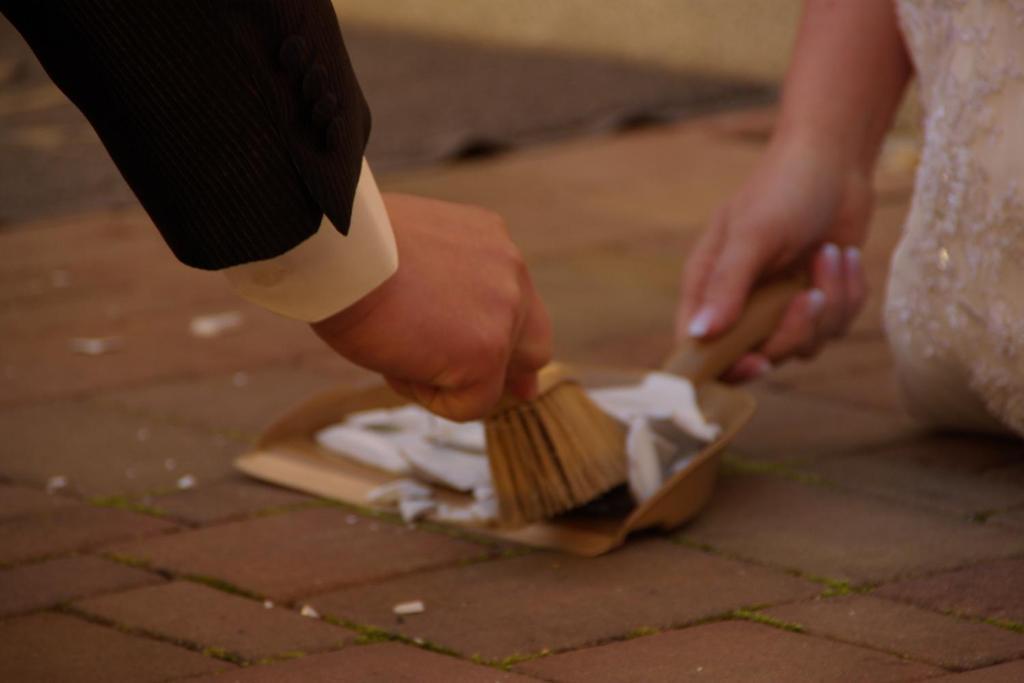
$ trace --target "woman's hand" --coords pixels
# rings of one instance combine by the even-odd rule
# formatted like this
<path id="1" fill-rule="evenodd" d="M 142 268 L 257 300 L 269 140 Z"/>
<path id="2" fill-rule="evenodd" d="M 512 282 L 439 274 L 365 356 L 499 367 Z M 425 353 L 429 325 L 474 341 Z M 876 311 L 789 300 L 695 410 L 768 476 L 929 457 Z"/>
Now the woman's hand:
<path id="1" fill-rule="evenodd" d="M 677 336 L 713 337 L 727 330 L 738 318 L 752 288 L 764 277 L 790 270 L 807 270 L 811 286 L 792 300 L 777 329 L 760 348 L 742 358 L 724 377 L 731 381 L 751 380 L 791 356 L 812 357 L 826 340 L 843 334 L 865 301 L 867 290 L 858 247 L 864 242 L 873 199 L 869 176 L 830 154 L 827 145 L 778 135 L 756 170 L 739 191 L 720 208 L 687 261 L 683 276 L 681 300 L 677 316 Z"/>

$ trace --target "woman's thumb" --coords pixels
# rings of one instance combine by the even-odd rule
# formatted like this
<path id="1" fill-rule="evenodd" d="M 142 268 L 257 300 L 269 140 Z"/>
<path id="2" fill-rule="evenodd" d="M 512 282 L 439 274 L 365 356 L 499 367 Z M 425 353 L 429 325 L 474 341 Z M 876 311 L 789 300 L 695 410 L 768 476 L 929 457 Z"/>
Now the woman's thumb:
<path id="1" fill-rule="evenodd" d="M 694 338 L 715 337 L 731 327 L 739 317 L 752 287 L 761 274 L 762 260 L 757 249 L 752 244 L 730 243 L 725 246 L 707 278 L 701 299 L 688 323 L 687 333 Z"/>

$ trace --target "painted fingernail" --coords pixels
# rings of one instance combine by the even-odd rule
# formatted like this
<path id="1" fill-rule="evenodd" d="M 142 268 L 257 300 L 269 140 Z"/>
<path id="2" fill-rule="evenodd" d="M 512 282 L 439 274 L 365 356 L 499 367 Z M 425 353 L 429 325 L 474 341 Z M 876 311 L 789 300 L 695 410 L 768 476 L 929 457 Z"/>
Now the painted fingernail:
<path id="1" fill-rule="evenodd" d="M 714 314 L 713 308 L 706 306 L 699 310 L 691 320 L 687 331 L 691 337 L 698 338 L 705 336 L 708 332 L 710 328 Z"/>
<path id="2" fill-rule="evenodd" d="M 845 253 L 847 268 L 852 271 L 860 268 L 861 264 L 861 250 L 855 246 L 850 246 L 846 248 Z"/>
<path id="3" fill-rule="evenodd" d="M 817 317 L 822 311 L 826 302 L 826 297 L 824 292 L 821 289 L 815 288 L 808 291 L 808 309 L 811 317 Z"/>
<path id="4" fill-rule="evenodd" d="M 840 261 L 841 253 L 840 249 L 836 244 L 828 243 L 821 249 L 825 257 L 827 266 L 833 273 L 838 273 L 840 265 Z"/>

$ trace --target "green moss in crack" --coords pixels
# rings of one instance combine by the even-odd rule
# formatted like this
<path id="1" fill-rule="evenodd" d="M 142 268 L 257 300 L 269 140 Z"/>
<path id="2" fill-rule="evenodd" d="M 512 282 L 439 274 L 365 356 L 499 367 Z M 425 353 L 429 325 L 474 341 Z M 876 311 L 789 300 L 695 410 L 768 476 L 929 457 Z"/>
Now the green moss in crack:
<path id="1" fill-rule="evenodd" d="M 166 518 L 168 513 L 158 508 L 141 502 L 125 496 L 117 495 L 111 496 L 94 497 L 88 501 L 93 505 L 99 507 L 104 507 L 129 511 L 160 518 Z"/>
<path id="2" fill-rule="evenodd" d="M 762 475 L 778 477 L 804 484 L 819 486 L 825 486 L 829 484 L 819 476 L 797 470 L 784 464 L 743 459 L 734 457 L 730 457 L 722 462 L 722 472 L 727 475 Z"/>
<path id="3" fill-rule="evenodd" d="M 261 601 L 265 600 L 264 596 L 237 586 L 223 579 L 199 574 L 182 574 L 180 578 L 196 583 L 202 584 L 219 591 L 254 600 Z"/>
<path id="4" fill-rule="evenodd" d="M 109 560 L 128 567 L 151 571 L 155 570 L 150 561 L 146 559 L 127 555 L 121 553 L 107 552 L 100 555 Z"/>
<path id="5" fill-rule="evenodd" d="M 244 665 L 248 663 L 245 658 L 238 654 L 217 646 L 208 646 L 202 648 L 201 653 L 206 656 L 240 665 Z"/>
<path id="6" fill-rule="evenodd" d="M 390 632 L 375 626 L 357 623 L 350 620 L 330 615 L 322 615 L 321 619 L 325 622 L 357 632 L 356 645 L 366 645 L 383 642 L 398 642 L 416 647 L 440 654 L 461 658 L 460 654 L 450 648 L 419 638 L 410 638 L 401 634 Z"/>
<path id="7" fill-rule="evenodd" d="M 756 611 L 742 609 L 734 611 L 731 616 L 735 618 L 753 622 L 779 629 L 796 633 L 804 633 L 805 629 L 802 625 L 784 621 Z"/>
<path id="8" fill-rule="evenodd" d="M 269 657 L 266 657 L 256 661 L 255 664 L 260 665 L 264 665 L 278 662 L 289 661 L 306 657 L 309 654 L 303 651 L 295 650 L 275 654 Z"/>
<path id="9" fill-rule="evenodd" d="M 1024 634 L 1024 623 L 1011 620 L 996 618 L 985 618 L 984 622 L 994 626 L 1009 630 L 1020 634 Z"/>
<path id="10" fill-rule="evenodd" d="M 647 626 L 642 626 L 635 628 L 628 632 L 625 637 L 626 640 L 655 635 L 659 634 L 661 630 L 655 627 Z"/>

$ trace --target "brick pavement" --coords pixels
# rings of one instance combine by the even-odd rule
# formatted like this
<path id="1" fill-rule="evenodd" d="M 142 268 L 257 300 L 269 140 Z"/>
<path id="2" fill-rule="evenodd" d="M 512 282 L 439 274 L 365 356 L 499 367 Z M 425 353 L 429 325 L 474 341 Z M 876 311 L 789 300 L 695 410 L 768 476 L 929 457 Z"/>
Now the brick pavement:
<path id="1" fill-rule="evenodd" d="M 592 561 L 516 549 L 400 524 L 247 480 L 231 471 L 230 460 L 265 421 L 309 393 L 336 382 L 363 383 L 366 375 L 326 353 L 304 327 L 262 313 L 232 298 L 219 279 L 177 266 L 138 210 L 69 217 L 10 229 L 0 236 L 0 496 L 0 680 L 172 680 L 197 676 L 209 681 L 426 680 L 717 680 L 1021 680 L 1024 657 L 1024 460 L 1019 443 L 925 434 L 899 411 L 880 322 L 885 263 L 905 210 L 909 172 L 894 165 L 879 176 L 880 206 L 865 259 L 876 291 L 853 333 L 813 363 L 784 368 L 754 388 L 762 410 L 728 454 L 728 469 L 706 514 L 677 533 L 648 533 L 608 556 Z M 764 141 L 771 114 L 754 112 L 539 148 L 498 158 L 382 178 L 389 188 L 488 204 L 507 214 L 552 311 L 562 359 L 653 367 L 667 349 L 679 262 L 715 204 L 750 169 Z M 193 315 L 240 310 L 243 325 L 214 339 L 195 338 L 187 329 Z M 122 347 L 99 357 L 71 353 L 71 337 L 120 336 Z M 425 600 L 426 612 L 398 619 L 390 607 L 412 598 Z"/>

